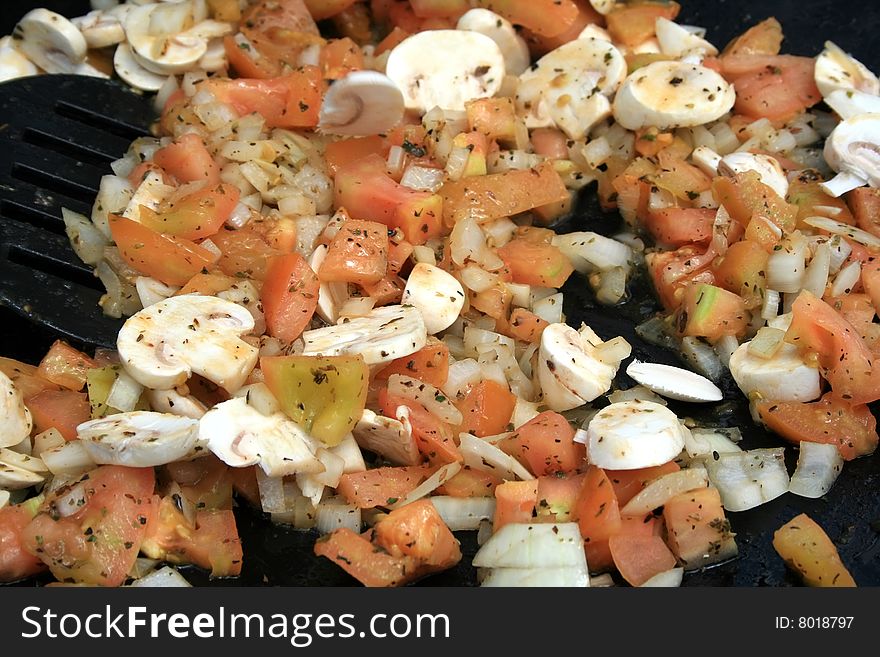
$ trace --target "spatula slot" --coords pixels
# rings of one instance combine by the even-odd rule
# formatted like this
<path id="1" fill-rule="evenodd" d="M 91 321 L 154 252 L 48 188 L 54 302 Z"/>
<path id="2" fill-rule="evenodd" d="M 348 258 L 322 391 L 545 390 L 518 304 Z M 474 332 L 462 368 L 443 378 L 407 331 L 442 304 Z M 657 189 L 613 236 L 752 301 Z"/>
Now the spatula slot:
<path id="1" fill-rule="evenodd" d="M 104 289 L 99 279 L 93 274 L 84 269 L 74 267 L 68 264 L 51 259 L 39 254 L 11 245 L 8 251 L 7 258 L 11 263 L 20 265 L 29 269 L 36 270 L 50 276 L 75 283 L 84 287 L 103 293 Z"/>
<path id="2" fill-rule="evenodd" d="M 13 201 L 6 199 L 0 199 L 0 215 L 4 218 L 27 224 L 57 235 L 65 235 L 65 227 L 61 218 L 48 211 L 41 211 L 35 208 L 22 205 Z"/>
<path id="3" fill-rule="evenodd" d="M 43 131 L 30 128 L 26 128 L 22 133 L 22 140 L 31 144 L 80 161 L 103 167 L 116 158 L 95 150 L 67 140 L 60 136 L 47 133 Z"/>
<path id="4" fill-rule="evenodd" d="M 58 193 L 85 203 L 92 204 L 99 188 L 82 185 L 50 172 L 39 170 L 25 164 L 16 162 L 12 166 L 12 176 L 21 181 Z"/>
<path id="5" fill-rule="evenodd" d="M 84 124 L 124 138 L 129 141 L 145 135 L 143 127 L 133 126 L 116 120 L 110 117 L 87 108 L 64 101 L 59 101 L 54 105 L 55 112 L 61 116 L 76 120 Z"/>

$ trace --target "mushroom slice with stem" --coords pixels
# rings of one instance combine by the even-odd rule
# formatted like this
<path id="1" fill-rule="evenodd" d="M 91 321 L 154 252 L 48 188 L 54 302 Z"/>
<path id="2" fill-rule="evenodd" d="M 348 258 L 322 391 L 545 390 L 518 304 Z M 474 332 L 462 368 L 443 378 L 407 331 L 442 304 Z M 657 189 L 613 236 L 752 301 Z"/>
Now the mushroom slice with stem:
<path id="1" fill-rule="evenodd" d="M 497 44 L 489 37 L 477 32 L 458 30 L 431 30 L 418 33 L 409 37 L 396 46 L 389 55 L 386 67 L 386 74 L 398 87 L 403 94 L 406 108 L 423 112 L 438 107 L 442 109 L 464 111 L 466 101 L 493 96 L 500 90 L 506 70 L 503 55 Z"/>
<path id="2" fill-rule="evenodd" d="M 198 434 L 198 421 L 191 418 L 149 411 L 133 411 L 88 421 L 77 427 L 77 433 L 83 447 L 96 463 L 118 465 L 130 467 L 149 467 L 167 464 L 183 459 L 197 446 Z"/>
<path id="3" fill-rule="evenodd" d="M 193 295 L 181 295 L 164 300 L 138 312 L 126 321 L 119 333 L 117 345 L 122 364 L 131 376 L 147 388 L 168 390 L 184 383 L 192 373 L 199 374 L 231 393 L 240 388 L 254 367 L 258 357 L 259 350 L 240 338 L 253 330 L 254 320 L 249 311 L 236 303 L 209 296 Z"/>
<path id="4" fill-rule="evenodd" d="M 417 465 L 421 460 L 408 418 L 410 410 L 406 407 L 402 406 L 397 409 L 397 419 L 381 416 L 368 409 L 364 409 L 360 419 L 352 430 L 353 437 L 361 447 L 375 453 L 397 465 Z"/>
<path id="5" fill-rule="evenodd" d="M 0 371 L 0 447 L 11 447 L 20 443 L 29 436 L 32 428 L 32 422 L 31 413 L 24 403 L 22 395 L 12 380 L 4 373 Z"/>
<path id="6" fill-rule="evenodd" d="M 873 187 L 880 187 L 880 114 L 862 114 L 847 119 L 838 124 L 826 141 L 824 149 L 824 157 L 828 164 L 838 175 L 831 180 L 820 184 L 823 190 L 831 196 L 838 197 L 850 190 L 866 185 Z"/>
<path id="7" fill-rule="evenodd" d="M 0 82 L 4 81 L 38 74 L 38 69 L 34 63 L 29 60 L 16 44 L 11 36 L 5 36 L 0 39 Z"/>
<path id="8" fill-rule="evenodd" d="M 207 39 L 200 35 L 187 33 L 193 22 L 192 2 L 165 2 L 156 4 L 147 4 L 135 7 L 125 17 L 124 28 L 134 59 L 143 67 L 157 74 L 164 75 L 182 73 L 192 68 L 207 51 Z"/>
<path id="9" fill-rule="evenodd" d="M 326 133 L 353 136 L 373 135 L 387 132 L 399 123 L 404 113 L 404 100 L 403 95 L 395 83 L 385 75 L 375 71 L 362 70 L 352 72 L 332 84 L 325 95 L 320 112 L 319 129 Z"/>
<path id="10" fill-rule="evenodd" d="M 231 467 L 246 467 L 257 464 L 270 477 L 279 477 L 302 473 L 322 473 L 325 467 L 315 455 L 316 444 L 298 425 L 281 413 L 277 413 L 267 416 L 249 406 L 244 398 L 236 397 L 216 406 L 205 414 L 199 422 L 199 436 L 213 453 Z"/>
<path id="11" fill-rule="evenodd" d="M 30 10 L 18 23 L 13 30 L 13 39 L 17 41 L 23 53 L 35 64 L 48 73 L 73 73 L 85 60 L 88 48 L 86 39 L 73 23 L 62 15 L 44 8 Z"/>
<path id="12" fill-rule="evenodd" d="M 475 8 L 469 10 L 460 17 L 456 26 L 457 30 L 466 30 L 480 33 L 492 39 L 498 46 L 503 56 L 507 75 L 517 76 L 523 73 L 528 67 L 530 63 L 530 55 L 527 43 L 517 32 L 513 25 L 506 19 L 490 10 L 482 8 Z"/>
<path id="13" fill-rule="evenodd" d="M 588 461 L 598 467 L 615 470 L 629 470 L 661 465 L 674 459 L 684 450 L 686 429 L 671 410 L 659 404 L 638 400 L 613 403 L 600 410 L 589 423 L 587 430 L 587 447 Z"/>
<path id="14" fill-rule="evenodd" d="M 130 46 L 126 43 L 120 43 L 117 47 L 114 54 L 114 68 L 119 77 L 132 86 L 143 91 L 151 92 L 158 91 L 166 81 L 167 76 L 154 73 L 145 68 L 134 58 Z"/>
<path id="15" fill-rule="evenodd" d="M 112 46 L 125 41 L 125 33 L 120 16 L 111 13 L 98 10 L 94 10 L 83 16 L 74 18 L 70 21 L 80 30 L 89 48 L 96 49 Z"/>

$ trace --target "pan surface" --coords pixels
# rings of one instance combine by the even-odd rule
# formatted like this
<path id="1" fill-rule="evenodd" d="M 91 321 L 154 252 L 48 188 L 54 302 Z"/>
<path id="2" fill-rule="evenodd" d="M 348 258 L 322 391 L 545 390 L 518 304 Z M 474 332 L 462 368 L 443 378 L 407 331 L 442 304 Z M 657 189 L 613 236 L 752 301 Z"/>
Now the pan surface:
<path id="1" fill-rule="evenodd" d="M 788 494 L 752 511 L 729 514 L 739 547 L 740 557 L 724 564 L 685 576 L 685 586 L 784 586 L 797 584 L 771 546 L 772 532 L 795 515 L 805 511 L 821 524 L 838 546 L 842 558 L 860 585 L 880 585 L 880 455 L 847 463 L 832 491 L 823 499 L 809 500 Z M 825 0 L 681 0 L 683 7 L 679 22 L 707 27 L 709 40 L 720 46 L 751 25 L 769 16 L 777 16 L 785 31 L 784 53 L 816 56 L 825 40 L 832 40 L 875 71 L 880 71 L 880 50 L 873 45 L 880 30 L 880 3 L 842 3 Z M 314 536 L 275 526 L 252 511 L 241 510 L 237 518 L 244 545 L 244 568 L 241 578 L 213 583 L 241 585 L 349 585 L 355 582 L 328 561 L 312 555 Z M 570 324 L 588 323 L 604 338 L 622 334 L 634 345 L 634 354 L 638 359 L 676 364 L 675 354 L 647 345 L 633 335 L 633 327 L 658 310 L 649 287 L 643 279 L 634 282 L 629 302 L 611 309 L 596 305 L 585 281 L 574 279 L 565 286 L 565 313 Z M 709 423 L 742 428 L 745 448 L 777 446 L 781 440 L 757 428 L 749 417 L 747 404 L 729 378 L 723 386 L 727 403 L 699 408 L 682 404 L 672 405 L 677 413 Z M 37 363 L 57 336 L 0 307 L 0 355 Z M 88 12 L 88 2 L 79 0 L 4 1 L 0 18 L 0 35 L 9 33 L 18 18 L 34 6 L 45 6 L 71 17 Z M 474 532 L 459 534 L 465 558 L 457 568 L 423 580 L 422 585 L 458 586 L 475 584 L 475 572 L 468 563 L 476 548 Z M 600 213 L 592 190 L 587 191 L 566 230 L 589 229 L 607 233 L 615 228 L 617 217 Z M 185 574 L 195 584 L 211 584 L 205 573 L 190 569 Z"/>

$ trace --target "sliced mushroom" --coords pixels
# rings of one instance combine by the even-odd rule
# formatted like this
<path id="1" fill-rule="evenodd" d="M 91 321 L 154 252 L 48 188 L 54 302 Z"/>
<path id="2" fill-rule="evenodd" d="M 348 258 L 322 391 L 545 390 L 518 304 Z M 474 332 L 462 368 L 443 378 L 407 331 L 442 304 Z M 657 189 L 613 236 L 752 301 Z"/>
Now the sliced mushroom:
<path id="1" fill-rule="evenodd" d="M 175 389 L 167 390 L 158 390 L 146 389 L 145 394 L 152 409 L 157 412 L 195 419 L 199 419 L 208 411 L 204 404 L 191 395 L 183 395 Z"/>
<path id="2" fill-rule="evenodd" d="M 18 23 L 13 30 L 13 39 L 17 41 L 21 49 L 30 60 L 48 73 L 73 73 L 85 60 L 88 48 L 85 38 L 73 23 L 62 15 L 44 8 L 30 10 Z"/>
<path id="3" fill-rule="evenodd" d="M 861 114 L 876 113 L 880 113 L 880 97 L 855 90 L 835 90 L 823 99 L 826 104 L 843 119 L 848 119 Z"/>
<path id="4" fill-rule="evenodd" d="M 405 407 L 399 407 L 397 419 L 381 416 L 368 409 L 364 409 L 361 417 L 352 431 L 354 438 L 361 447 L 377 454 L 397 465 L 417 465 L 421 460 L 408 418 L 409 410 Z"/>
<path id="5" fill-rule="evenodd" d="M 353 71 L 332 84 L 325 95 L 320 112 L 319 129 L 325 133 L 354 136 L 373 135 L 389 131 L 400 122 L 404 113 L 404 97 L 394 81 L 382 74 L 375 71 Z"/>
<path id="6" fill-rule="evenodd" d="M 165 3 L 141 5 L 132 9 L 125 18 L 124 27 L 127 39 L 132 51 L 133 58 L 143 67 L 154 73 L 165 76 L 184 72 L 192 68 L 207 51 L 207 40 L 200 36 L 187 34 L 186 29 L 192 26 L 192 4 L 188 2 L 170 2 Z"/>
<path id="7" fill-rule="evenodd" d="M 86 15 L 72 19 L 71 22 L 79 29 L 86 41 L 88 47 L 94 49 L 104 48 L 124 42 L 126 37 L 121 18 L 116 14 L 94 9 Z"/>
<path id="8" fill-rule="evenodd" d="M 20 443 L 29 436 L 32 428 L 32 422 L 31 413 L 24 403 L 22 395 L 12 380 L 0 370 L 0 447 L 10 447 Z"/>
<path id="9" fill-rule="evenodd" d="M 824 149 L 824 157 L 828 164 L 838 175 L 830 181 L 821 183 L 822 190 L 837 198 L 846 192 L 866 184 L 872 187 L 880 187 L 880 159 L 877 154 L 880 150 L 880 114 L 863 114 L 846 119 L 836 126 L 826 141 Z"/>
<path id="10" fill-rule="evenodd" d="M 554 125 L 561 129 L 572 139 L 582 139 L 595 124 L 611 115 L 611 99 L 626 76 L 627 64 L 621 52 L 607 40 L 593 38 L 580 38 L 565 44 L 547 54 L 521 76 L 515 99 L 518 110 L 523 114 L 528 127 L 540 127 Z"/>
<path id="11" fill-rule="evenodd" d="M 477 32 L 456 30 L 429 30 L 410 36 L 395 47 L 389 55 L 386 67 L 386 75 L 393 80 L 403 94 L 407 109 L 425 112 L 436 107 L 449 110 L 464 110 L 466 101 L 493 96 L 500 90 L 505 73 L 504 58 L 497 44 L 490 38 Z"/>
<path id="12" fill-rule="evenodd" d="M 706 378 L 688 370 L 663 364 L 647 363 L 634 360 L 626 369 L 627 375 L 650 390 L 667 398 L 695 402 L 705 402 L 720 401 L 723 397 L 723 393 L 716 385 Z"/>
<path id="13" fill-rule="evenodd" d="M 718 51 L 713 45 L 692 31 L 665 18 L 659 17 L 656 21 L 656 34 L 660 49 L 663 54 L 679 58 L 690 56 L 695 56 L 700 59 L 704 57 L 717 55 Z"/>
<path id="14" fill-rule="evenodd" d="M 742 173 L 748 171 L 754 171 L 758 174 L 762 183 L 768 186 L 784 199 L 788 193 L 789 185 L 788 179 L 778 160 L 770 155 L 741 152 L 734 152 L 722 157 L 718 164 L 718 174 L 725 176 L 733 177 L 736 173 Z"/>
<path id="15" fill-rule="evenodd" d="M 458 318 L 465 301 L 464 291 L 460 282 L 449 273 L 435 266 L 425 263 L 419 263 L 414 266 L 407 280 L 402 297 L 402 303 L 412 305 L 421 312 L 428 334 L 433 335 L 448 328 Z"/>
<path id="16" fill-rule="evenodd" d="M 880 79 L 865 66 L 831 41 L 825 41 L 825 48 L 815 60 L 814 77 L 817 87 L 824 97 L 837 90 L 852 91 L 857 91 L 877 96 L 880 92 Z"/>
<path id="17" fill-rule="evenodd" d="M 821 381 L 818 369 L 807 365 L 800 356 L 798 349 L 795 345 L 784 343 L 771 358 L 767 359 L 751 354 L 748 341 L 736 348 L 730 358 L 729 367 L 732 376 L 743 393 L 750 398 L 757 395 L 764 399 L 807 402 L 818 398 L 821 394 Z"/>
<path id="18" fill-rule="evenodd" d="M 6 491 L 21 490 L 33 486 L 42 484 L 45 480 L 44 476 L 40 474 L 0 460 L 0 490 L 8 490 Z"/>
<path id="19" fill-rule="evenodd" d="M 38 74 L 38 69 L 35 64 L 30 61 L 16 44 L 11 36 L 5 36 L 0 39 L 0 82 L 13 79 L 34 75 Z"/>
<path id="20" fill-rule="evenodd" d="M 475 8 L 469 10 L 460 17 L 456 26 L 457 30 L 464 30 L 478 32 L 492 39 L 498 46 L 504 58 L 506 73 L 510 75 L 518 76 L 526 70 L 530 63 L 530 54 L 527 43 L 517 32 L 513 25 L 506 19 L 494 12 L 483 8 Z"/>
<path id="21" fill-rule="evenodd" d="M 684 448 L 686 430 L 674 413 L 664 406 L 652 402 L 633 400 L 612 404 L 600 410 L 589 423 L 587 430 L 587 455 L 590 463 L 602 468 L 621 470 L 637 469 L 661 465 L 675 459 Z"/>
<path id="22" fill-rule="evenodd" d="M 134 411 L 114 415 L 85 422 L 77 427 L 77 433 L 83 447 L 96 463 L 118 465 L 130 467 L 149 467 L 167 464 L 183 459 L 193 451 L 197 444 L 198 434 L 198 421 L 191 418 L 149 411 Z"/>
<path id="23" fill-rule="evenodd" d="M 217 405 L 199 421 L 199 435 L 213 453 L 228 465 L 235 467 L 246 467 L 257 464 L 270 477 L 279 477 L 302 473 L 322 473 L 324 466 L 315 454 L 316 446 L 310 437 L 296 424 L 280 412 L 267 416 L 248 405 L 244 398 L 237 397 Z"/>
<path id="24" fill-rule="evenodd" d="M 254 367 L 258 357 L 258 350 L 238 337 L 253 330 L 253 318 L 247 310 L 237 304 L 214 297 L 197 295 L 183 295 L 172 297 L 140 311 L 126 321 L 119 333 L 117 345 L 122 363 L 130 375 L 146 387 L 161 390 L 171 389 L 186 382 L 192 372 L 197 373 L 230 392 L 239 389 Z"/>

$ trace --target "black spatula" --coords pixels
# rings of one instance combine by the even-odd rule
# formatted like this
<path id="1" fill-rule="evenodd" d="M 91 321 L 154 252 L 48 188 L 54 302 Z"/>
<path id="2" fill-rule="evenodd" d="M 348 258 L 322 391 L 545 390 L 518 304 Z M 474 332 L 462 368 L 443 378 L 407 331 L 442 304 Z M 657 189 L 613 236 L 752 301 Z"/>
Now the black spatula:
<path id="1" fill-rule="evenodd" d="M 97 302 L 105 290 L 88 265 L 81 262 L 70 246 L 61 217 L 62 206 L 89 216 L 102 176 L 111 173 L 109 163 L 123 155 L 132 139 L 146 134 L 155 114 L 149 99 L 114 81 L 71 75 L 47 75 L 16 80 L 0 84 L 0 303 L 68 338 L 88 346 L 113 346 L 121 321 L 104 316 Z"/>

